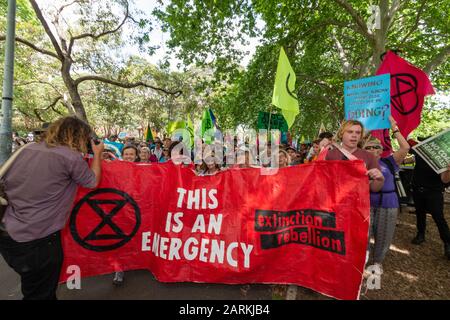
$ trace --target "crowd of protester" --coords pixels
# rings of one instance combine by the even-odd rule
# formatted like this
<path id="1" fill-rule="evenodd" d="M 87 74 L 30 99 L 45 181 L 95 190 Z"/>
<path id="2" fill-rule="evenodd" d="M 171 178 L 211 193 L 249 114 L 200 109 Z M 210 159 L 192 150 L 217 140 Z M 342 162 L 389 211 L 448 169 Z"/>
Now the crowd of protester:
<path id="1" fill-rule="evenodd" d="M 368 244 L 367 262 L 377 266 L 378 273 L 383 274 L 382 265 L 393 239 L 400 205 L 398 194 L 396 176 L 409 153 L 412 142 L 405 139 L 400 132 L 393 118 L 390 118 L 392 134 L 400 148 L 386 157 L 381 157 L 383 150 L 382 143 L 365 132 L 362 123 L 353 120 L 345 121 L 336 133 L 322 132 L 313 142 L 300 144 L 297 148 L 288 144 L 279 144 L 278 156 L 272 157 L 270 143 L 266 146 L 267 158 L 263 159 L 261 149 L 259 153 L 246 142 L 238 143 L 237 139 L 234 140 L 234 150 L 237 154 L 237 163 L 227 163 L 225 155 L 227 150 L 223 150 L 223 158 L 220 162 L 212 147 L 202 143 L 202 150 L 209 147 L 212 151 L 199 163 L 195 162 L 194 151 L 188 152 L 182 141 L 172 141 L 170 137 L 157 137 L 152 141 L 143 141 L 131 136 L 121 140 L 115 135 L 105 137 L 99 146 L 93 147 L 95 156 L 105 161 L 125 161 L 150 164 L 164 163 L 169 161 L 189 163 L 199 176 L 212 176 L 230 168 L 273 167 L 282 168 L 316 162 L 322 152 L 326 160 L 347 160 L 362 159 L 366 165 L 370 191 L 370 236 L 373 240 L 373 245 Z M 450 231 L 444 216 L 444 201 L 443 196 L 445 187 L 450 181 L 450 163 L 447 171 L 438 175 L 416 154 L 412 186 L 417 218 L 417 234 L 411 242 L 418 245 L 425 241 L 426 213 L 431 213 L 438 228 L 440 236 L 444 244 L 444 254 L 450 261 Z M 67 147 L 72 151 L 87 153 L 80 143 L 74 146 L 66 140 L 50 140 L 45 130 L 32 137 L 21 138 L 16 132 L 13 136 L 13 149 L 16 150 L 32 141 L 43 141 L 37 149 L 47 148 L 51 146 Z M 86 175 L 83 180 L 73 177 L 73 183 L 93 187 L 98 183 L 99 174 L 92 173 L 87 180 Z M 21 179 L 14 176 L 14 166 L 3 179 L 10 185 L 14 185 L 14 179 Z M 0 251 L 4 257 L 10 256 L 7 241 L 3 239 L 0 243 Z M 122 284 L 124 277 L 123 272 L 117 272 L 112 281 L 116 284 Z M 18 238 L 7 240 L 16 243 L 24 241 L 36 241 L 35 238 Z M 14 190 L 5 190 L 9 198 L 14 202 Z M 50 130 L 63 130 L 61 122 L 57 129 L 54 124 L 50 125 Z M 23 294 L 30 298 L 35 297 L 30 289 Z M 22 277 L 22 283 L 27 282 L 33 287 L 33 281 Z M 20 274 L 15 265 L 6 259 L 8 263 Z M 11 222 L 15 218 L 10 214 L 8 218 Z M 85 133 L 84 139 L 88 140 L 89 134 Z M 80 128 L 84 128 L 83 124 L 77 123 Z M 6 223 L 6 231 L 10 232 Z M 88 170 L 85 166 L 81 170 Z M 54 282 L 52 288 L 56 287 Z M 50 295 L 45 297 L 55 297 Z"/>

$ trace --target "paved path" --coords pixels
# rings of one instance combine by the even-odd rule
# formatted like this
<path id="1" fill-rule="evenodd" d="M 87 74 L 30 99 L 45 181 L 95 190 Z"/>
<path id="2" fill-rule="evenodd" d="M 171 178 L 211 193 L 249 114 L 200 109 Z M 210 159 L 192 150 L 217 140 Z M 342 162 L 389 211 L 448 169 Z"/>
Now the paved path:
<path id="1" fill-rule="evenodd" d="M 71 290 L 67 289 L 66 285 L 61 285 L 58 290 L 58 298 L 62 300 L 82 299 L 87 300 L 98 299 L 102 300 L 115 299 L 143 299 L 174 300 L 180 299 L 185 300 L 256 300 L 272 300 L 270 285 L 251 285 L 246 294 L 241 290 L 244 286 L 238 285 L 208 284 L 186 283 L 161 283 L 155 280 L 153 276 L 150 272 L 143 270 L 137 271 L 129 271 L 125 273 L 125 280 L 122 286 L 117 287 L 112 284 L 113 275 L 105 275 L 82 279 L 80 290 Z M 20 289 L 20 277 L 11 269 L 6 264 L 0 255 L 0 300 L 14 300 L 21 299 L 22 295 Z"/>

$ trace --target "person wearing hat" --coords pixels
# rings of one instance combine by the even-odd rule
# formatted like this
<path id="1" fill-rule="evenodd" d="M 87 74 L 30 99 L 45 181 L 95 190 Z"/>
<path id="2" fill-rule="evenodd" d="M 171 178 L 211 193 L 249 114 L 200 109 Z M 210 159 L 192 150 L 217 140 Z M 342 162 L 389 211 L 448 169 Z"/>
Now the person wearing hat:
<path id="1" fill-rule="evenodd" d="M 35 142 L 40 142 L 42 141 L 47 130 L 50 125 L 50 123 L 48 122 L 44 122 L 41 127 L 42 128 L 37 129 L 33 131 L 34 141 Z"/>

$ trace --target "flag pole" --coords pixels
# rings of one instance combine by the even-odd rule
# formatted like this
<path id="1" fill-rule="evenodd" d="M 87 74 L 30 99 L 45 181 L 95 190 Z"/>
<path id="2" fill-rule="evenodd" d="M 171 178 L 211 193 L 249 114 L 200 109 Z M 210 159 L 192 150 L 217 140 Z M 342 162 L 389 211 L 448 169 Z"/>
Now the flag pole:
<path id="1" fill-rule="evenodd" d="M 271 116 L 273 104 L 271 102 L 269 109 L 269 116 L 268 131 L 269 136 L 270 134 L 271 118 Z"/>

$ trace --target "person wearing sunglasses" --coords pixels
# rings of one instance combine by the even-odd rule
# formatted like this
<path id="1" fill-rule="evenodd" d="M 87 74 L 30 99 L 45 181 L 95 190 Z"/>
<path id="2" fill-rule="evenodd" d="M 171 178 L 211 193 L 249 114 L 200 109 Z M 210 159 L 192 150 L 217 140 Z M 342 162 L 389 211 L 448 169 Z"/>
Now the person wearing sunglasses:
<path id="1" fill-rule="evenodd" d="M 399 206 L 399 201 L 396 190 L 395 177 L 399 170 L 399 165 L 402 163 L 409 151 L 409 144 L 400 132 L 394 119 L 390 116 L 391 129 L 400 147 L 397 151 L 385 158 L 380 158 L 383 151 L 382 143 L 377 139 L 372 137 L 365 143 L 364 149 L 374 155 L 378 161 L 385 181 L 382 189 L 378 192 L 370 192 L 370 198 L 371 204 L 370 235 L 374 237 L 375 243 L 371 251 L 373 258 L 374 265 L 378 267 L 378 271 L 382 274 L 382 263 L 388 251 L 394 235 Z"/>
<path id="2" fill-rule="evenodd" d="M 170 154 L 169 149 L 164 147 L 163 150 L 162 154 L 159 160 L 159 163 L 164 163 L 168 161 L 169 159 L 170 161 Z"/>

